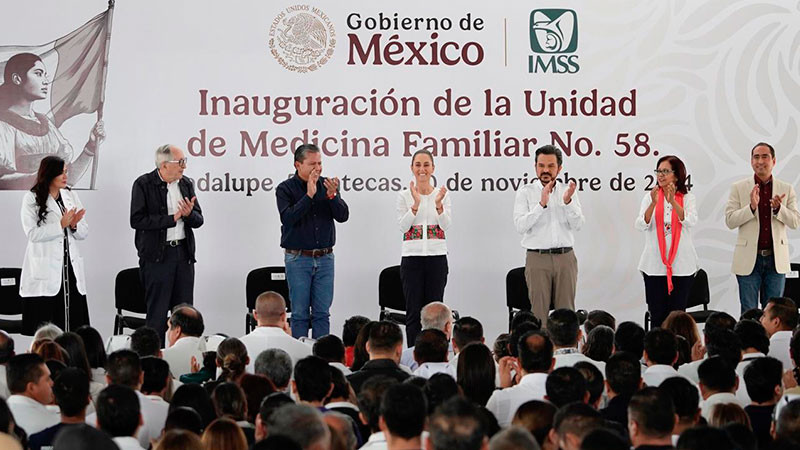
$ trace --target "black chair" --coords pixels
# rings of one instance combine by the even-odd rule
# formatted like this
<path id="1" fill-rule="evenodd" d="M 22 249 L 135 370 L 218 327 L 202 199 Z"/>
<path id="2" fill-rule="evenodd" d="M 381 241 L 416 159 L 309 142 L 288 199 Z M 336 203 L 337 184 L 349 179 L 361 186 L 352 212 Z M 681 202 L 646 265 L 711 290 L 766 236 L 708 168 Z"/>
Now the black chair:
<path id="1" fill-rule="evenodd" d="M 19 294 L 19 289 L 21 272 L 21 268 L 0 268 L 0 315 L 5 316 L 11 316 L 22 315 L 22 300 Z M 22 323 L 22 317 L 18 319 L 12 319 L 4 318 L 0 319 L 0 328 L 8 333 L 14 333 L 21 334 L 23 330 Z"/>
<path id="2" fill-rule="evenodd" d="M 379 291 L 380 321 L 387 320 L 404 326 L 406 322 L 406 318 L 405 314 L 406 308 L 406 303 L 402 287 L 400 272 L 400 265 L 388 267 L 382 270 L 379 276 Z"/>
<path id="3" fill-rule="evenodd" d="M 791 272 L 786 275 L 784 292 L 782 296 L 790 298 L 794 301 L 796 305 L 800 306 L 800 277 L 797 276 L 800 272 L 800 264 L 796 263 L 791 263 Z"/>
<path id="4" fill-rule="evenodd" d="M 291 313 L 291 304 L 289 298 L 289 288 L 286 280 L 285 267 L 281 266 L 270 266 L 251 270 L 248 274 L 246 280 L 246 303 L 247 309 L 245 325 L 245 334 L 249 333 L 257 326 L 257 322 L 251 311 L 255 308 L 257 297 L 261 294 L 268 291 L 273 291 L 282 295 L 286 302 L 287 315 Z"/>
<path id="5" fill-rule="evenodd" d="M 687 313 L 694 319 L 696 323 L 705 323 L 710 315 L 718 311 L 707 309 L 710 302 L 710 293 L 708 277 L 704 269 L 699 269 L 694 278 L 687 303 Z M 651 318 L 648 310 L 644 317 L 644 325 L 645 331 L 649 331 L 651 324 Z M 702 309 L 697 311 L 688 311 L 689 308 L 697 307 L 702 305 Z"/>
<path id="6" fill-rule="evenodd" d="M 125 328 L 135 330 L 145 325 L 145 318 L 133 316 L 128 316 L 124 315 L 124 311 L 140 314 L 146 314 L 147 310 L 146 308 L 145 291 L 140 278 L 139 267 L 121 270 L 117 275 L 115 281 L 115 306 L 117 310 L 114 325 L 114 334 L 117 335 L 121 334 Z"/>

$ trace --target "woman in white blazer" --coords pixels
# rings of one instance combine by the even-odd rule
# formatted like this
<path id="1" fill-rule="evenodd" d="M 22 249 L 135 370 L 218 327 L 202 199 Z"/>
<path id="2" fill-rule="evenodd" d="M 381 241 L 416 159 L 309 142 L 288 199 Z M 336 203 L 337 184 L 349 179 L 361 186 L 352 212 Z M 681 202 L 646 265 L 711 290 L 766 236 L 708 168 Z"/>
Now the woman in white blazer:
<path id="1" fill-rule="evenodd" d="M 76 241 L 85 239 L 88 234 L 88 225 L 84 218 L 85 211 L 76 193 L 67 186 L 67 167 L 64 160 L 55 156 L 48 156 L 41 161 L 35 185 L 24 196 L 21 209 L 21 222 L 28 241 L 21 274 L 20 294 L 23 299 L 23 328 L 32 335 L 36 328 L 42 323 L 51 322 L 68 332 L 89 323 L 83 262 Z"/>
<path id="2" fill-rule="evenodd" d="M 645 245 L 638 268 L 643 274 L 646 299 L 653 329 L 659 326 L 671 311 L 686 309 L 688 298 L 695 275 L 698 270 L 698 258 L 692 240 L 692 229 L 698 222 L 695 196 L 689 192 L 686 184 L 687 172 L 684 164 L 677 156 L 668 155 L 659 159 L 655 172 L 658 185 L 644 195 L 639 213 L 634 226 L 645 233 Z"/>

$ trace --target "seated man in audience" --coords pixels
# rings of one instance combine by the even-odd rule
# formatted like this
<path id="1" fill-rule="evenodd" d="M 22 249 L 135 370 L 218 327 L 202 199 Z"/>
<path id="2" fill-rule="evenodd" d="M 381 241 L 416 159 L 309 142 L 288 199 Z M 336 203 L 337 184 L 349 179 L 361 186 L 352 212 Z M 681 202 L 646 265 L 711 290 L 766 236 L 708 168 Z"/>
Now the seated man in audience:
<path id="1" fill-rule="evenodd" d="M 77 425 L 65 429 L 56 436 L 53 448 L 60 450 L 83 450 L 87 449 L 94 450 L 119 450 L 119 448 L 107 434 L 88 425 Z"/>
<path id="2" fill-rule="evenodd" d="M 743 376 L 745 368 L 749 363 L 758 358 L 765 357 L 769 351 L 769 338 L 763 326 L 758 322 L 751 320 L 741 320 L 735 326 L 734 331 L 741 343 L 742 360 L 737 366 L 736 371 L 740 378 Z"/>
<path id="3" fill-rule="evenodd" d="M 614 339 L 614 351 L 619 352 L 624 351 L 632 354 L 641 360 L 643 356 L 645 331 L 641 326 L 634 322 L 627 321 L 620 323 L 615 332 Z"/>
<path id="4" fill-rule="evenodd" d="M 362 443 L 356 434 L 356 430 L 355 425 L 350 417 L 338 412 L 332 411 L 324 411 L 323 418 L 331 433 L 331 440 L 330 444 L 332 448 L 336 449 L 337 443 L 341 442 L 345 449 L 355 449 L 361 446 Z"/>
<path id="5" fill-rule="evenodd" d="M 549 435 L 553 425 L 555 413 L 557 412 L 556 407 L 549 402 L 537 400 L 533 400 L 524 403 L 518 407 L 512 422 L 512 426 L 521 426 L 530 432 L 541 447 L 546 450 L 550 450 L 550 448 L 557 448 L 557 442 L 554 446 L 549 440 Z"/>
<path id="6" fill-rule="evenodd" d="M 594 364 L 603 374 L 605 370 L 605 363 L 600 361 L 595 361 L 582 354 L 578 349 L 578 344 L 582 335 L 577 314 L 573 311 L 568 309 L 557 309 L 552 312 L 547 321 L 547 332 L 552 340 L 555 348 L 554 352 L 555 364 L 555 368 L 571 366 L 580 361 L 585 361 Z"/>
<path id="7" fill-rule="evenodd" d="M 333 387 L 331 369 L 327 362 L 322 359 L 315 356 L 310 356 L 300 359 L 296 364 L 294 370 L 294 379 L 292 380 L 293 392 L 300 403 L 305 403 L 324 411 L 324 401 L 331 394 Z"/>
<path id="8" fill-rule="evenodd" d="M 160 436 L 168 414 L 168 406 L 165 402 L 151 400 L 139 391 L 143 381 L 144 375 L 142 371 L 140 358 L 136 353 L 130 350 L 119 350 L 108 355 L 106 376 L 108 385 L 116 384 L 125 386 L 134 390 L 139 402 L 143 422 L 137 434 L 140 445 L 146 449 L 150 444 L 151 439 L 155 439 Z M 86 422 L 94 426 L 97 422 L 96 412 L 87 416 Z"/>
<path id="9" fill-rule="evenodd" d="M 425 425 L 427 414 L 427 401 L 421 389 L 411 384 L 404 383 L 392 385 L 387 389 L 382 398 L 380 408 L 379 426 L 386 440 L 387 448 L 391 450 L 422 448 L 421 436 Z"/>
<path id="10" fill-rule="evenodd" d="M 713 405 L 724 403 L 733 403 L 743 407 L 735 395 L 739 382 L 733 367 L 720 356 L 712 356 L 704 361 L 698 369 L 700 393 L 703 399 L 701 406 L 701 414 L 707 421 L 711 414 Z"/>
<path id="11" fill-rule="evenodd" d="M 6 399 L 11 395 L 8 389 L 6 377 L 6 366 L 10 358 L 15 355 L 13 338 L 4 331 L 0 329 L 0 398 Z"/>
<path id="12" fill-rule="evenodd" d="M 166 340 L 169 347 L 162 350 L 162 358 L 168 362 L 173 376 L 178 377 L 192 372 L 192 359 L 199 363 L 203 361 L 204 343 L 201 337 L 204 330 L 203 318 L 200 312 L 191 305 L 181 304 L 174 307 L 168 321 L 168 328 L 166 334 Z"/>
<path id="13" fill-rule="evenodd" d="M 53 387 L 56 403 L 60 408 L 61 422 L 55 425 L 29 436 L 29 446 L 31 450 L 36 450 L 52 446 L 56 436 L 63 428 L 78 424 L 83 424 L 85 420 L 86 410 L 90 400 L 89 382 L 84 372 L 76 368 L 67 368 L 62 370 L 54 381 Z"/>
<path id="14" fill-rule="evenodd" d="M 418 367 L 414 371 L 414 375 L 427 379 L 437 373 L 445 373 L 456 379 L 456 368 L 448 363 L 447 358 L 449 341 L 444 332 L 436 329 L 425 329 L 418 334 L 415 343 L 414 350 L 414 357 Z"/>
<path id="15" fill-rule="evenodd" d="M 744 408 L 750 419 L 751 426 L 761 448 L 766 448 L 771 441 L 770 430 L 774 411 L 777 403 L 783 395 L 782 375 L 782 363 L 773 357 L 762 357 L 754 360 L 746 367 L 744 374 L 744 381 L 751 403 Z"/>
<path id="16" fill-rule="evenodd" d="M 605 389 L 604 376 L 594 365 L 587 362 L 578 362 L 573 367 L 579 371 L 584 378 L 587 384 L 587 389 L 589 393 L 588 405 L 595 409 L 599 409 L 600 403 L 604 400 L 603 395 Z"/>
<path id="17" fill-rule="evenodd" d="M 774 448 L 793 448 L 789 446 L 782 447 L 777 444 L 785 442 L 795 447 L 800 446 L 800 399 L 790 401 L 779 413 L 775 423 L 773 435 L 775 440 L 775 444 Z"/>
<path id="18" fill-rule="evenodd" d="M 350 400 L 356 401 L 355 395 L 342 372 L 332 367 L 330 371 L 333 385 L 333 389 L 327 399 L 325 406 L 326 409 L 344 414 L 351 418 L 358 428 L 358 432 L 359 444 L 362 444 L 361 439 L 366 440 L 371 433 L 369 427 L 363 424 L 360 417 L 358 406 Z"/>
<path id="19" fill-rule="evenodd" d="M 371 328 L 366 346 L 370 358 L 361 369 L 353 373 L 347 377 L 355 392 L 359 393 L 362 384 L 371 377 L 377 375 L 385 375 L 402 382 L 410 376 L 407 372 L 401 369 L 399 365 L 403 343 L 403 333 L 397 324 L 386 321 L 380 321 Z"/>
<path id="20" fill-rule="evenodd" d="M 342 339 L 345 349 L 345 364 L 348 368 L 353 365 L 355 344 L 358 334 L 363 326 L 370 322 L 369 318 L 359 315 L 355 315 L 346 320 L 343 326 Z"/>
<path id="21" fill-rule="evenodd" d="M 605 383 L 608 399 L 607 406 L 599 411 L 605 420 L 616 422 L 624 426 L 628 424 L 627 408 L 631 398 L 635 392 L 642 388 L 643 381 L 641 375 L 641 364 L 636 355 L 628 352 L 617 352 L 610 357 L 606 365 L 606 376 Z"/>
<path id="22" fill-rule="evenodd" d="M 445 402 L 437 408 L 429 420 L 428 426 L 429 434 L 427 438 L 425 449 L 430 450 L 450 450 L 454 449 L 465 450 L 479 450 L 488 448 L 488 439 L 485 433 L 477 407 L 467 400 L 457 396 Z"/>
<path id="23" fill-rule="evenodd" d="M 150 356 L 158 358 L 162 358 L 162 351 L 160 345 L 160 339 L 156 330 L 150 327 L 142 326 L 134 331 L 130 337 L 130 349 L 138 354 L 140 358 L 142 358 Z"/>
<path id="24" fill-rule="evenodd" d="M 313 355 L 327 361 L 330 366 L 339 369 L 345 376 L 352 373 L 350 369 L 344 364 L 345 360 L 345 348 L 341 339 L 334 335 L 327 335 L 316 340 L 312 347 L 312 351 Z"/>
<path id="25" fill-rule="evenodd" d="M 699 391 L 696 386 L 687 379 L 682 377 L 673 377 L 663 381 L 657 389 L 666 397 L 672 399 L 677 417 L 677 421 L 672 432 L 672 442 L 675 446 L 680 435 L 686 430 L 694 427 L 698 425 L 701 416 Z"/>
<path id="26" fill-rule="evenodd" d="M 794 301 L 786 297 L 779 297 L 769 299 L 762 315 L 761 322 L 770 338 L 769 354 L 768 355 L 782 362 L 785 371 L 792 367 L 792 363 L 789 351 L 789 346 L 792 335 L 792 330 L 798 325 L 798 310 Z"/>
<path id="27" fill-rule="evenodd" d="M 289 404 L 280 407 L 269 416 L 266 427 L 268 432 L 268 436 L 284 436 L 292 440 L 305 450 L 320 450 L 330 448 L 330 430 L 323 420 L 322 413 L 309 405 L 301 404 Z"/>
<path id="28" fill-rule="evenodd" d="M 258 355 L 265 350 L 275 348 L 283 350 L 291 357 L 293 367 L 299 360 L 312 354 L 312 350 L 310 346 L 292 337 L 290 328 L 287 320 L 286 301 L 279 293 L 272 291 L 261 293 L 257 298 L 253 313 L 258 325 L 252 332 L 240 338 L 247 348 L 248 355 Z M 254 364 L 252 360 L 246 369 L 251 372 L 254 370 Z"/>
<path id="29" fill-rule="evenodd" d="M 666 379 L 675 376 L 679 376 L 678 372 L 673 366 L 676 362 L 678 358 L 677 340 L 673 332 L 669 330 L 660 328 L 656 328 L 651 330 L 646 334 L 645 339 L 644 359 L 647 368 L 642 376 L 645 385 L 657 387 Z"/>
<path id="30" fill-rule="evenodd" d="M 267 425 L 270 417 L 276 410 L 285 405 L 295 403 L 289 395 L 282 392 L 277 392 L 267 396 L 262 400 L 255 423 L 254 437 L 257 442 L 264 440 L 268 434 Z"/>
<path id="31" fill-rule="evenodd" d="M 672 399 L 654 387 L 647 387 L 633 395 L 629 404 L 628 417 L 628 431 L 634 449 L 672 449 L 672 435 L 676 420 L 676 414 Z"/>
<path id="32" fill-rule="evenodd" d="M 289 392 L 290 386 L 290 381 L 293 371 L 293 366 L 291 358 L 288 353 L 280 349 L 267 349 L 258 354 L 254 366 L 254 373 L 258 375 L 263 375 L 270 379 L 279 391 Z"/>
<path id="33" fill-rule="evenodd" d="M 162 359 L 151 356 L 147 356 L 140 359 L 143 375 L 143 380 L 140 391 L 147 398 L 156 403 L 163 403 L 168 409 L 169 405 L 166 400 L 170 399 L 172 393 L 170 386 L 171 377 L 168 363 Z"/>
<path id="34" fill-rule="evenodd" d="M 551 442 L 557 442 L 558 446 L 561 450 L 580 450 L 581 443 L 584 437 L 596 429 L 603 427 L 604 421 L 599 412 L 586 404 L 577 402 L 565 405 L 556 412 L 552 429 L 549 437 Z"/>
<path id="35" fill-rule="evenodd" d="M 708 347 L 714 345 L 711 341 L 711 337 L 724 330 L 733 330 L 737 322 L 730 314 L 718 311 L 710 314 L 704 326 L 703 333 L 703 342 L 706 347 L 705 355 L 703 359 L 699 359 L 682 365 L 678 368 L 678 373 L 687 378 L 695 384 L 699 383 L 698 370 L 699 366 L 707 357 L 714 356 Z"/>
<path id="36" fill-rule="evenodd" d="M 520 380 L 517 385 L 493 392 L 485 407 L 493 414 L 502 428 L 510 425 L 513 417 L 519 406 L 531 400 L 543 400 L 546 394 L 545 383 L 549 373 L 554 365 L 553 350 L 553 343 L 545 332 L 536 330 L 526 333 L 520 340 L 518 347 L 519 356 L 517 369 Z M 505 374 L 501 378 L 510 378 L 509 370 L 510 364 L 504 363 Z"/>
<path id="37" fill-rule="evenodd" d="M 389 377 L 378 375 L 367 380 L 358 394 L 358 405 L 360 412 L 361 423 L 367 426 L 369 430 L 368 438 L 362 449 L 367 450 L 371 449 L 373 450 L 386 448 L 387 442 L 385 434 L 380 428 L 380 409 L 383 396 L 390 387 L 398 384 L 397 380 Z"/>
<path id="38" fill-rule="evenodd" d="M 448 360 L 453 367 L 457 367 L 458 357 L 461 350 L 469 344 L 475 342 L 485 343 L 484 333 L 482 324 L 476 319 L 472 317 L 462 317 L 454 323 L 452 337 L 451 341 L 454 355 Z"/>
<path id="39" fill-rule="evenodd" d="M 508 450 L 529 449 L 538 450 L 540 446 L 530 432 L 523 428 L 518 426 L 513 426 L 496 433 L 490 440 L 488 446 L 489 450 Z"/>
<path id="40" fill-rule="evenodd" d="M 97 425 L 99 429 L 109 434 L 121 450 L 143 450 L 150 445 L 140 445 L 140 441 L 135 437 L 137 430 L 142 424 L 142 417 L 139 398 L 134 390 L 124 385 L 110 385 L 102 390 L 97 401 Z"/>
<path id="41" fill-rule="evenodd" d="M 578 370 L 573 367 L 562 367 L 552 371 L 548 376 L 545 383 L 546 393 L 545 398 L 559 408 L 571 403 L 577 402 L 582 403 L 588 403 L 590 396 L 585 378 L 581 374 Z"/>
<path id="42" fill-rule="evenodd" d="M 8 408 L 13 415 L 16 426 L 20 427 L 25 430 L 28 436 L 60 423 L 59 413 L 45 407 L 53 402 L 52 381 L 49 370 L 40 356 L 30 353 L 25 353 L 11 357 L 7 364 L 6 372 L 8 387 L 11 394 L 7 401 Z"/>
<path id="43" fill-rule="evenodd" d="M 452 311 L 448 306 L 441 302 L 433 302 L 424 306 L 421 311 L 420 316 L 422 330 L 435 329 L 442 331 L 447 337 L 449 343 L 452 333 L 453 322 Z M 400 365 L 408 367 L 411 371 L 415 370 L 418 366 L 414 358 L 413 347 L 404 350 L 400 361 Z M 448 358 L 453 356 L 452 349 L 449 349 Z"/>

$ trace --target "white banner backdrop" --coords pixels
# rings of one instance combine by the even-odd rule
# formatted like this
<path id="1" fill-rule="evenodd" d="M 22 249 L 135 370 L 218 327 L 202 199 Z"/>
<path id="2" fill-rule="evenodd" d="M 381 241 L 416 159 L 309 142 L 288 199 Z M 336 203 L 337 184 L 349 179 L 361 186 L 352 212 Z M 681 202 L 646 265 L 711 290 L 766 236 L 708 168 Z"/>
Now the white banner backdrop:
<path id="1" fill-rule="evenodd" d="M 412 1 L 390 5 L 379 2 L 168 2 L 120 0 L 114 8 L 104 113 L 107 138 L 100 150 L 96 191 L 80 191 L 92 232 L 81 244 L 88 282 L 91 320 L 105 336 L 112 331 L 114 277 L 119 270 L 138 265 L 129 218 L 130 187 L 137 176 L 153 169 L 153 150 L 162 143 L 178 144 L 190 154 L 186 174 L 195 179 L 206 223 L 197 232 L 195 303 L 205 316 L 207 330 L 243 335 L 245 276 L 254 267 L 283 264 L 274 187 L 292 172 L 292 142 L 315 137 L 323 148 L 323 176 L 340 176 L 351 219 L 337 227 L 335 297 L 332 312 L 332 331 L 339 334 L 344 320 L 355 313 L 377 318 L 377 282 L 380 269 L 399 263 L 401 237 L 393 208 L 397 192 L 411 181 L 409 154 L 423 147 L 435 150 L 437 182 L 446 183 L 452 197 L 454 224 L 448 232 L 450 273 L 445 296 L 451 307 L 482 320 L 490 341 L 506 328 L 504 279 L 508 270 L 524 264 L 524 253 L 511 221 L 515 187 L 534 178 L 533 150 L 554 142 L 565 150 L 564 174 L 579 181 L 586 224 L 576 235 L 575 249 L 579 264 L 577 308 L 609 310 L 620 320 L 641 321 L 645 310 L 641 275 L 636 270 L 644 239 L 632 226 L 659 155 L 676 154 L 686 162 L 701 219 L 693 234 L 702 266 L 709 274 L 713 307 L 738 315 L 737 287 L 729 268 L 736 234 L 724 226 L 723 212 L 731 182 L 752 175 L 748 151 L 758 140 L 773 143 L 777 151 L 776 176 L 796 185 L 800 165 L 795 148 L 800 87 L 800 12 L 794 2 L 738 1 L 714 2 L 661 1 L 435 2 Z M 0 45 L 39 45 L 66 35 L 106 8 L 102 0 L 69 4 L 43 0 L 5 5 Z M 20 190 L 0 192 L 2 248 L 0 266 L 21 266 L 26 241 L 19 222 Z M 78 152 L 96 118 L 84 116 L 81 134 L 67 135 Z"/>

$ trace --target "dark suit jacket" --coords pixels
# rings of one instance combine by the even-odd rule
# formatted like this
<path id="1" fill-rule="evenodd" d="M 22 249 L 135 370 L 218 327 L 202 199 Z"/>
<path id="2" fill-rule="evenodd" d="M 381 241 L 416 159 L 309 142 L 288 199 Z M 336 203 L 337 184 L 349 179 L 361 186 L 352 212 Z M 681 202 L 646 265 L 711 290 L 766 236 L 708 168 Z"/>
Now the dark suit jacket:
<path id="1" fill-rule="evenodd" d="M 175 226 L 174 217 L 167 212 L 167 183 L 163 181 L 155 170 L 137 178 L 133 185 L 131 199 L 130 222 L 131 227 L 135 229 L 135 243 L 140 260 L 155 262 L 161 261 L 166 244 L 166 237 L 167 229 Z M 189 216 L 183 218 L 187 248 L 192 262 L 195 262 L 195 244 L 193 229 L 203 225 L 203 217 L 199 202 L 195 202 L 194 208 Z M 195 196 L 195 191 L 191 180 L 184 176 L 179 181 L 179 188 L 182 196 L 189 199 Z"/>

